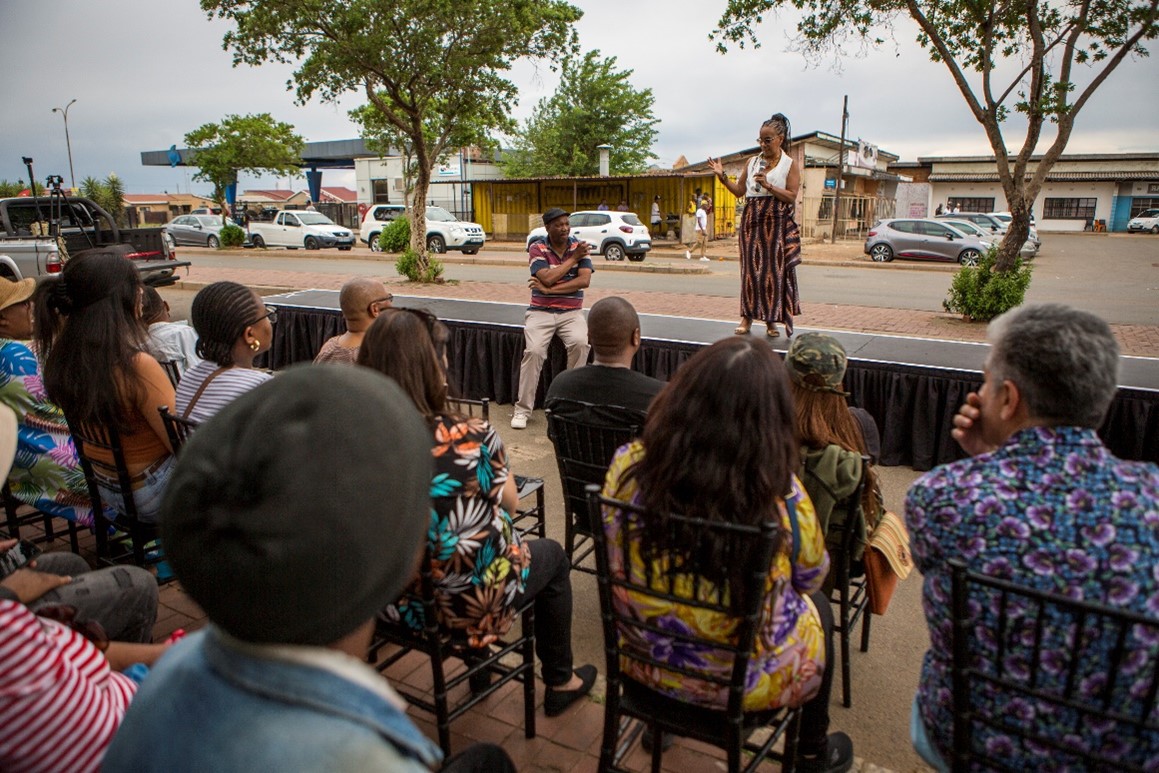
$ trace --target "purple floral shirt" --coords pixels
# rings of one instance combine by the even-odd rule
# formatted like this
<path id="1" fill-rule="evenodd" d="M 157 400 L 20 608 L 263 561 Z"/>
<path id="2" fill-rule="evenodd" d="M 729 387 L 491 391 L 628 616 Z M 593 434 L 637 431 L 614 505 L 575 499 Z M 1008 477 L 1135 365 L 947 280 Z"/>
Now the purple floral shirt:
<path id="1" fill-rule="evenodd" d="M 1102 444 L 1094 430 L 1074 427 L 1035 427 L 1018 432 L 996 451 L 936 468 L 917 481 L 907 494 L 906 515 L 915 563 L 924 576 L 923 602 L 931 640 L 923 665 L 917 701 L 927 732 L 947 761 L 952 744 L 950 579 L 946 561 L 960 557 L 970 569 L 1041 590 L 1159 617 L 1159 466 L 1116 459 Z M 1072 732 L 1075 715 L 1051 710 L 1038 702 L 1004 701 L 981 688 L 972 695 L 977 708 L 991 715 L 1031 720 L 1049 736 L 1067 745 L 1083 744 Z M 1121 727 L 1111 724 L 1087 729 L 1097 751 L 1119 759 L 1130 752 L 1147 770 L 1159 769 L 1159 734 L 1149 733 L 1145 738 L 1124 737 Z M 1126 688 L 1115 700 L 1124 709 L 1145 694 L 1155 663 L 1159 642 L 1133 640 L 1120 677 Z M 975 724 L 975 743 L 1015 767 L 1031 765 L 1042 770 L 1044 749 L 1032 743 L 1026 745 L 999 731 L 979 730 Z M 1051 620 L 1046 627 L 1040 681 L 1065 680 L 1066 622 Z M 1082 662 L 1093 665 L 1078 690 L 1094 706 L 1102 683 L 1095 667 L 1113 644 L 1103 641 L 1087 645 Z M 1033 636 L 1023 635 L 1006 646 L 1007 676 L 1027 673 Z M 996 645 L 996 611 L 990 604 L 978 603 L 977 646 Z M 1018 608 L 1008 608 L 1005 615 L 1009 631 L 1031 631 L 1030 617 Z"/>

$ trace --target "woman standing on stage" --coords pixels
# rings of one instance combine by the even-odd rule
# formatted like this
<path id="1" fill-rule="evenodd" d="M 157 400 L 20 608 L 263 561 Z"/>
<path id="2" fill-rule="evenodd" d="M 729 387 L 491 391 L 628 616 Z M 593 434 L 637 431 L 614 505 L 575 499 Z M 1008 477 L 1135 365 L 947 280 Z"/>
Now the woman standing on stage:
<path id="1" fill-rule="evenodd" d="M 800 261 L 800 232 L 794 217 L 795 203 L 800 181 L 800 171 L 789 156 L 791 137 L 789 120 L 778 112 L 761 125 L 759 141 L 761 152 L 749 160 L 735 182 L 727 179 L 720 159 L 708 159 L 711 167 L 724 186 L 738 197 L 745 196 L 746 202 L 739 234 L 741 274 L 741 322 L 734 332 L 739 335 L 748 334 L 754 317 L 765 322 L 769 339 L 780 335 L 774 323 L 783 323 L 787 337 L 793 333 L 793 315 L 800 314 L 799 297 L 795 270 Z"/>

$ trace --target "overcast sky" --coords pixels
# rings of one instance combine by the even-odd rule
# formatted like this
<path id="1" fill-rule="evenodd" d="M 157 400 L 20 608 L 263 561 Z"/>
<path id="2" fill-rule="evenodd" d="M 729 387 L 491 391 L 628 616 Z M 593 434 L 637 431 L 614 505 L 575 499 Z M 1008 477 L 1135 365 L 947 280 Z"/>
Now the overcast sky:
<path id="1" fill-rule="evenodd" d="M 192 170 L 142 167 L 140 151 L 182 146 L 184 133 L 228 114 L 266 112 L 291 124 L 309 142 L 357 137 L 346 111 L 362 102 L 355 93 L 340 105 L 317 102 L 298 107 L 284 85 L 294 68 L 275 64 L 234 69 L 220 42 L 228 25 L 207 20 L 195 0 L 0 0 L 0 28 L 4 33 L 6 72 L 0 116 L 0 179 L 28 179 L 20 157 L 34 157 L 36 178 L 69 173 L 62 116 L 51 111 L 76 99 L 68 115 L 76 177 L 121 175 L 129 193 L 208 191 L 207 185 L 190 181 Z M 900 19 L 892 42 L 862 57 L 844 59 L 838 71 L 827 63 L 810 68 L 800 54 L 789 51 L 796 18 L 788 13 L 767 19 L 761 28 L 762 48 L 718 54 L 708 37 L 726 4 L 724 0 L 572 0 L 586 12 L 578 27 L 581 45 L 618 58 L 620 68 L 634 70 L 633 86 L 653 89 L 659 133 L 655 151 L 659 164 L 669 166 L 682 154 L 693 162 L 752 146 L 761 121 L 777 110 L 790 116 L 794 135 L 817 130 L 839 134 L 842 95 L 849 94 L 849 137 L 865 139 L 908 161 L 931 155 L 990 154 L 989 145 L 943 65 L 933 63 L 913 41 L 915 27 Z M 1080 114 L 1067 152 L 1159 151 L 1159 100 L 1155 100 L 1158 63 L 1152 58 L 1123 63 Z M 510 75 L 521 91 L 514 115 L 524 119 L 538 100 L 552 93 L 558 81 L 545 66 L 519 65 Z M 353 172 L 325 171 L 322 185 L 353 185 Z M 1005 135 L 1011 148 L 1021 145 L 1023 127 L 1013 122 Z M 274 179 L 241 179 L 241 187 L 274 187 Z M 306 189 L 303 177 L 293 187 Z"/>

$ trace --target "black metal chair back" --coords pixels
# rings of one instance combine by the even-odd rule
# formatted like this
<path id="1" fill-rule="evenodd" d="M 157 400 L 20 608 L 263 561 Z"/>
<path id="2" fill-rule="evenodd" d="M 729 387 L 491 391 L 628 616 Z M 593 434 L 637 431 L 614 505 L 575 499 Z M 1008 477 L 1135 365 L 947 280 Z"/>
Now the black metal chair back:
<path id="1" fill-rule="evenodd" d="M 419 585 L 423 610 L 424 629 L 418 633 L 403 622 L 395 623 L 379 618 L 367 659 L 378 671 L 384 673 L 414 650 L 426 654 L 431 664 L 433 688 L 430 696 L 397 679 L 391 679 L 392 685 L 407 702 L 435 716 L 439 743 L 445 755 L 451 756 L 450 723 L 514 679 L 523 685 L 525 738 L 535 738 L 534 605 L 529 600 L 521 611 L 520 634 L 499 642 L 484 650 L 472 650 L 454 646 L 451 638 L 438 624 L 438 608 L 429 547 L 422 556 Z M 472 683 L 472 691 L 453 706 L 448 693 L 465 682 Z M 444 661 L 458 657 L 466 666 L 465 670 L 450 675 Z M 380 660 L 380 650 L 390 644 L 398 648 Z M 474 689 L 475 680 L 487 683 L 486 688 Z M 512 653 L 517 662 L 502 662 Z"/>
<path id="2" fill-rule="evenodd" d="M 16 498 L 11 489 L 10 482 L 6 480 L 0 490 L 6 517 L 6 527 L 8 536 L 15 539 L 21 539 L 20 527 L 34 526 L 39 523 L 42 527 L 44 533 L 42 538 L 33 538 L 33 542 L 52 542 L 56 535 L 53 516 L 38 509 Z M 79 553 L 79 539 L 76 522 L 67 520 L 67 528 L 72 552 Z"/>
<path id="3" fill-rule="evenodd" d="M 191 434 L 201 423 L 169 412 L 168 406 L 160 406 L 158 409 L 174 454 L 178 454 Z"/>
<path id="4" fill-rule="evenodd" d="M 182 376 L 182 372 L 177 361 L 162 360 L 158 361 L 171 383 L 175 390 L 178 387 Z"/>
<path id="5" fill-rule="evenodd" d="M 1159 687 L 1159 619 L 1033 589 L 970 571 L 961 560 L 950 560 L 952 618 L 953 770 L 1013 770 L 1009 760 L 1018 753 L 1025 759 L 1049 759 L 1053 770 L 1148 771 L 1159 753 L 1159 716 L 1155 700 Z M 1006 736 L 1002 744 L 987 745 L 988 736 Z M 1030 713 L 1010 709 L 1018 703 L 1032 707 Z M 1044 731 L 1043 721 L 1051 721 L 1054 731 Z M 1066 737 L 1059 737 L 1059 728 L 1065 728 Z"/>
<path id="6" fill-rule="evenodd" d="M 842 668 L 842 701 L 846 708 L 851 708 L 851 637 L 859 619 L 862 623 L 860 650 L 868 652 L 871 621 L 867 583 L 864 571 L 853 577 L 853 552 L 860 525 L 864 520 L 863 497 L 869 457 L 862 455 L 860 477 L 853 491 L 835 503 L 825 536 L 830 558 L 829 576 L 825 585 L 831 602 L 839 608 L 833 631 L 839 636 Z M 827 485 L 806 465 L 800 481 L 812 499 L 818 499 L 818 487 Z M 842 518 L 834 517 L 840 513 Z"/>
<path id="7" fill-rule="evenodd" d="M 652 771 L 660 771 L 663 732 L 696 739 L 726 749 L 729 772 L 740 771 L 743 753 L 753 754 L 744 771 L 755 771 L 768 756 L 782 761 L 782 770 L 791 771 L 796 753 L 800 709 L 745 712 L 743 706 L 749 664 L 764 614 L 768 613 L 767 584 L 781 525 L 768 521 L 757 526 L 707 521 L 678 514 L 648 518 L 644 509 L 600 495 L 598 486 L 590 485 L 587 491 L 597 566 L 597 576 L 606 653 L 607 689 L 600 771 L 615 770 L 636 737 L 622 726 L 621 716 L 632 717 L 649 726 L 653 734 Z M 658 626 L 615 602 L 628 594 L 660 604 L 680 604 L 705 613 L 731 617 L 739 622 L 728 641 Z M 699 680 L 728 694 L 727 708 L 719 710 L 708 709 L 655 692 L 621 673 L 624 663 L 636 662 L 649 671 L 663 670 Z M 676 569 L 660 572 L 656 566 L 675 567 L 687 558 L 685 546 L 702 546 L 711 542 L 719 546 L 712 559 L 715 566 L 746 566 L 742 600 L 733 605 L 726 581 L 710 582 L 696 573 Z M 655 657 L 657 638 L 677 648 L 713 649 L 732 661 L 726 676 L 672 663 Z M 619 512 L 620 527 L 614 543 L 602 526 L 603 508 Z M 626 557 L 633 542 L 640 547 L 643 577 L 632 570 Z M 768 737 L 758 744 L 747 741 L 754 729 L 771 727 Z M 774 754 L 771 747 L 784 736 L 784 754 Z M 645 545 L 638 540 L 646 527 L 651 540 Z"/>
<path id="8" fill-rule="evenodd" d="M 605 406 L 570 400 L 557 400 L 545 411 L 548 435 L 553 444 L 564 497 L 565 525 L 565 550 L 574 569 L 593 574 L 595 569 L 582 563 L 593 552 L 594 546 L 590 541 L 593 529 L 588 517 L 587 486 L 591 484 L 602 486 L 610 463 L 617 449 L 639 436 L 645 420 L 645 414 L 619 406 Z"/>
<path id="9" fill-rule="evenodd" d="M 449 408 L 465 416 L 472 417 L 479 417 L 486 421 L 490 422 L 489 406 L 490 402 L 488 398 L 477 399 L 457 397 L 447 397 L 447 404 Z"/>

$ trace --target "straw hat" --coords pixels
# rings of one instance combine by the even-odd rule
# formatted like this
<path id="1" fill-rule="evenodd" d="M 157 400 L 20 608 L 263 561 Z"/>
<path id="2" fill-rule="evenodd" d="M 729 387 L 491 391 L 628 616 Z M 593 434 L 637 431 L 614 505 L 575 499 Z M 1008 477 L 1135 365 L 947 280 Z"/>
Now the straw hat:
<path id="1" fill-rule="evenodd" d="M 15 282 L 6 278 L 0 278 L 0 311 L 29 299 L 32 295 L 36 286 L 36 280 L 32 278 L 26 278 Z"/>

